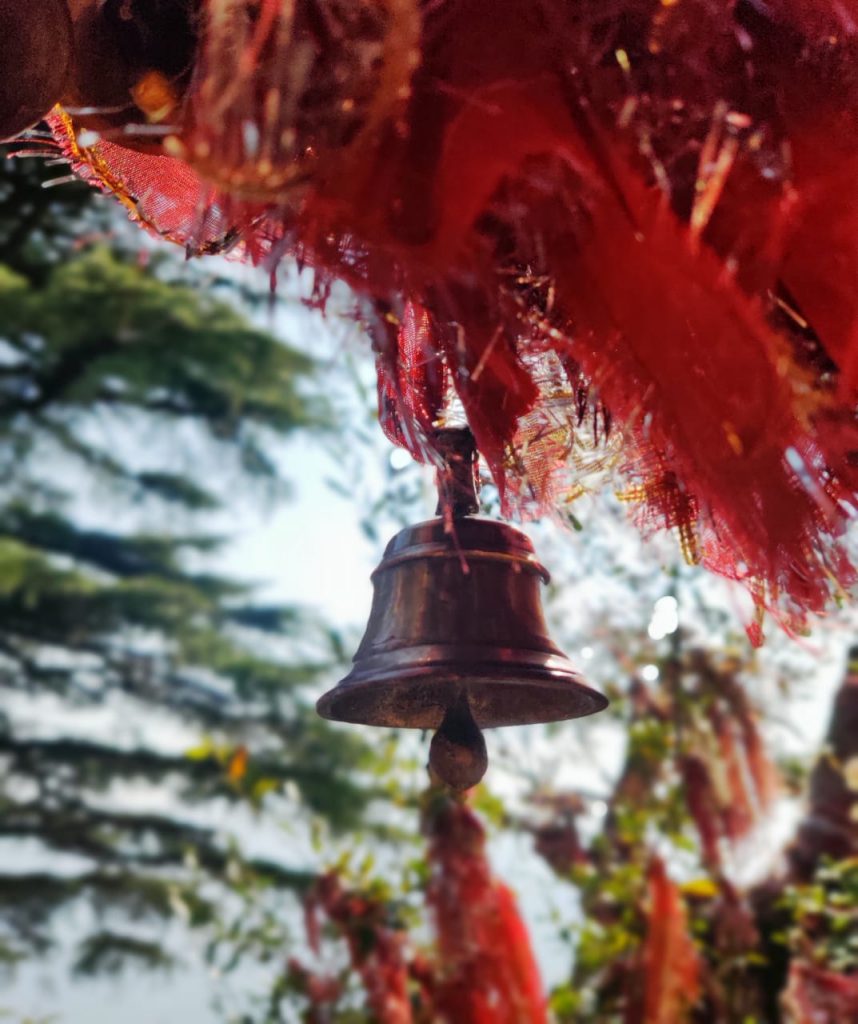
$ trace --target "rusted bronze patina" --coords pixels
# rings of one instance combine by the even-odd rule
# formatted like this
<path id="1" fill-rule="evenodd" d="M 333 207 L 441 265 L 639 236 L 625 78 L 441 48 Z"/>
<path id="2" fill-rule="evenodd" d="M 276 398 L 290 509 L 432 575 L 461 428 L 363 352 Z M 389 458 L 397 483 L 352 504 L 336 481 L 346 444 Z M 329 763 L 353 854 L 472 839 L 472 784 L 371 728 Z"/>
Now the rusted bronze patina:
<path id="1" fill-rule="evenodd" d="M 373 576 L 374 597 L 368 626 L 349 675 L 319 700 L 318 711 L 323 717 L 357 724 L 438 730 L 429 765 L 453 788 L 466 788 L 480 779 L 487 764 L 481 728 L 559 721 L 588 715 L 606 708 L 607 699 L 584 684 L 565 654 L 550 640 L 540 601 L 540 585 L 550 579 L 525 534 L 509 525 L 468 513 L 476 508 L 476 496 L 463 485 L 474 475 L 467 453 L 439 473 L 443 515 L 400 531 L 392 540 Z M 459 443 L 451 445 L 454 456 L 463 451 Z"/>

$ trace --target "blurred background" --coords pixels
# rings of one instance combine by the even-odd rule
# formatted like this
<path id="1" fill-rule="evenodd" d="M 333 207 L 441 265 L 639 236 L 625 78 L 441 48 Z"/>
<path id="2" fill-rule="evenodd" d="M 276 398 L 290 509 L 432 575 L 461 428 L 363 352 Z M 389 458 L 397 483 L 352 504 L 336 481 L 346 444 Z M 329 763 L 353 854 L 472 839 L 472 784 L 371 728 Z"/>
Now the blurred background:
<path id="1" fill-rule="evenodd" d="M 434 511 L 433 480 L 385 441 L 376 421 L 373 358 L 348 294 L 333 292 L 324 315 L 309 306 L 310 276 L 284 266 L 274 292 L 266 276 L 219 258 L 193 264 L 129 226 L 118 206 L 40 160 L 15 159 L 0 165 L 0 1021 L 146 1024 L 173 1022 L 374 1021 L 340 943 L 309 950 L 302 900 L 328 870 L 385 906 L 417 948 L 432 947 L 421 818 L 428 737 L 334 726 L 315 717 L 314 700 L 345 673 L 369 612 L 371 572 L 393 531 Z M 641 540 L 621 502 L 606 489 L 571 505 L 567 521 L 525 524 L 553 578 L 544 600 L 555 638 L 613 705 L 594 720 L 489 734 L 491 769 L 471 800 L 488 832 L 489 861 L 518 897 L 556 1020 L 623 1021 L 622 969 L 635 963 L 646 934 L 648 865 L 657 854 L 680 885 L 707 976 L 708 1021 L 775 1021 L 791 955 L 842 975 L 857 968 L 853 793 L 858 787 L 858 745 L 828 731 L 833 699 L 843 695 L 855 615 L 846 607 L 803 638 L 789 637 L 768 622 L 766 647 L 753 651 L 742 628 L 752 614 L 740 592 L 684 564 L 674 537 Z M 295 960 L 341 980 L 325 1015 Z M 826 790 L 819 771 L 835 757 L 837 774 Z M 487 481 L 486 508 L 498 506 Z"/>

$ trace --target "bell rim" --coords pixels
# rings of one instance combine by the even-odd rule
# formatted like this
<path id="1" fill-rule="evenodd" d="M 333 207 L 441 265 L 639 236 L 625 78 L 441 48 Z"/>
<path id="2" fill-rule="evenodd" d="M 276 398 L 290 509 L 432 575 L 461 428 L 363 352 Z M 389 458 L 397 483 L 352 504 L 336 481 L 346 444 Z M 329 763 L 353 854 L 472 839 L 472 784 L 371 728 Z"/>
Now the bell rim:
<path id="1" fill-rule="evenodd" d="M 483 662 L 478 670 L 468 671 L 461 661 L 445 661 L 372 671 L 358 666 L 335 687 L 320 697 L 315 708 L 321 717 L 350 724 L 396 728 L 436 729 L 440 724 L 445 710 L 464 690 L 471 700 L 474 717 L 480 728 L 495 728 L 531 724 L 547 724 L 587 717 L 605 710 L 610 702 L 606 696 L 586 684 L 562 655 L 541 655 L 541 663 Z M 486 713 L 482 709 L 498 699 L 499 703 L 516 694 L 535 697 L 536 712 L 505 717 Z M 431 698 L 434 692 L 445 697 Z"/>

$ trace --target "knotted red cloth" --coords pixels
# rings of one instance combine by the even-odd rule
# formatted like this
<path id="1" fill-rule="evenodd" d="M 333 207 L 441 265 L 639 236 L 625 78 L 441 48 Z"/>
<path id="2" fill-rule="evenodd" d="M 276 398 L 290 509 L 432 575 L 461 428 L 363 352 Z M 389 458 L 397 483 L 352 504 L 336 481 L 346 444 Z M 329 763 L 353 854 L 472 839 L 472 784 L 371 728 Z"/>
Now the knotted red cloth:
<path id="1" fill-rule="evenodd" d="M 426 813 L 424 829 L 430 838 L 429 859 L 431 871 L 426 900 L 433 914 L 437 937 L 439 966 L 434 986 L 434 1008 L 439 1022 L 451 1024 L 548 1024 L 547 1001 L 527 930 L 510 889 L 492 875 L 485 850 L 486 838 L 482 824 L 467 806 L 444 799 Z"/>
<path id="2" fill-rule="evenodd" d="M 366 994 L 367 1005 L 378 1024 L 522 1024 L 548 1024 L 548 1004 L 527 930 L 511 890 L 492 874 L 487 858 L 485 830 L 476 815 L 464 804 L 439 791 L 428 792 L 422 823 L 428 841 L 426 902 L 438 940 L 431 953 L 421 953 L 409 942 L 407 933 L 391 919 L 391 909 L 379 897 L 348 890 L 336 873 L 321 877 L 307 900 L 307 931 L 311 952 L 319 954 L 322 921 L 329 921 L 347 944 L 351 968 L 359 977 Z M 337 1004 L 344 991 L 343 978 L 317 973 L 297 961 L 290 962 L 290 975 L 311 1003 L 311 1019 L 329 1019 L 323 1012 Z"/>
<path id="3" fill-rule="evenodd" d="M 76 117 L 58 111 L 51 121 L 59 143 L 82 175 L 120 196 L 145 226 L 200 253 L 234 247 L 260 263 L 295 257 L 316 269 L 320 290 L 337 277 L 359 294 L 378 355 L 382 426 L 423 461 L 434 459 L 431 428 L 455 389 L 509 513 L 530 514 L 561 507 L 579 493 L 587 466 L 615 463 L 642 528 L 668 527 L 678 533 L 686 556 L 749 587 L 759 605 L 771 607 L 792 628 L 855 579 L 843 538 L 858 492 L 855 404 L 858 367 L 858 0 L 298 0 L 197 0 L 193 65 L 178 79 L 161 82 L 155 69 L 132 92 L 136 106 L 121 133 L 95 139 Z"/>

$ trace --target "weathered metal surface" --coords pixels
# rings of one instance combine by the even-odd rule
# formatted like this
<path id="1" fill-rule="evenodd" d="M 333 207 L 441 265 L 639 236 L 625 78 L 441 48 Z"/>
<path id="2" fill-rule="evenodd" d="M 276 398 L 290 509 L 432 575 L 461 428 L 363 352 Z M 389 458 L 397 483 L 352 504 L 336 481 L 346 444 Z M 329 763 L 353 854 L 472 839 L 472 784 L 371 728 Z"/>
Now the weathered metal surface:
<path id="1" fill-rule="evenodd" d="M 325 718 L 360 724 L 438 730 L 448 710 L 465 699 L 478 728 L 557 721 L 591 714 L 604 709 L 608 700 L 584 684 L 568 659 L 549 637 L 538 588 L 549 579 L 526 535 L 508 525 L 475 515 L 449 519 L 439 517 L 405 529 L 392 539 L 374 576 L 374 598 L 368 626 L 348 677 L 318 701 L 318 711 Z"/>

